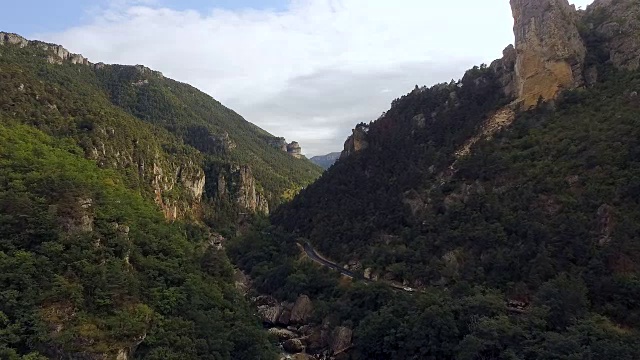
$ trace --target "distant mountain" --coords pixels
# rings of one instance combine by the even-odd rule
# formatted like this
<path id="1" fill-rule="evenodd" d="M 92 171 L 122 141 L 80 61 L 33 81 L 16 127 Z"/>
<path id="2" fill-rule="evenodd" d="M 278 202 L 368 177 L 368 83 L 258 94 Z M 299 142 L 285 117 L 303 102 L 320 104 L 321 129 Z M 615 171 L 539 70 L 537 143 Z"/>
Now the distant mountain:
<path id="1" fill-rule="evenodd" d="M 326 155 L 316 156 L 310 158 L 310 161 L 321 167 L 326 170 L 327 169 L 331 167 L 340 157 L 341 152 L 333 152 Z"/>

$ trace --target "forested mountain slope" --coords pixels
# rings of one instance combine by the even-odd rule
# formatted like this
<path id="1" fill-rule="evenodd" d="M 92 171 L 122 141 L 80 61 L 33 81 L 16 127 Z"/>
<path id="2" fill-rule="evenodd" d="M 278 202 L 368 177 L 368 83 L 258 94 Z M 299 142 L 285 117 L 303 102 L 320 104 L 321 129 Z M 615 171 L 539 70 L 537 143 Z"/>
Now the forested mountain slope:
<path id="1" fill-rule="evenodd" d="M 221 247 L 219 232 L 232 235 L 239 214 L 264 214 L 314 180 L 322 170 L 305 159 L 297 159 L 272 146 L 274 137 L 253 125 L 208 96 L 187 85 L 169 79 L 144 67 L 96 64 L 57 45 L 27 40 L 15 34 L 0 33 L 0 358 L 5 359 L 272 359 L 276 354 L 251 307 L 234 286 L 233 269 Z"/>
<path id="2" fill-rule="evenodd" d="M 245 120 L 207 95 L 190 86 L 166 78 L 160 73 L 141 66 L 93 64 L 80 55 L 71 54 L 60 46 L 27 40 L 17 35 L 1 33 L 0 60 L 2 81 L 1 86 L 0 107 L 7 116 L 38 128 L 54 136 L 70 138 L 82 147 L 87 157 L 96 160 L 101 167 L 118 169 L 126 174 L 132 185 L 151 191 L 168 219 L 185 218 L 220 217 L 222 213 L 230 218 L 239 211 L 266 213 L 315 179 L 322 170 L 305 159 L 297 159 L 272 146 L 275 137 Z"/>
<path id="3" fill-rule="evenodd" d="M 324 255 L 375 281 L 392 281 L 421 290 L 414 297 L 365 287 L 355 289 L 308 270 L 302 261 L 279 254 L 259 255 L 246 241 L 247 250 L 233 253 L 241 264 L 251 264 L 263 290 L 282 297 L 288 288 L 307 293 L 323 304 L 317 321 L 331 321 L 354 329 L 354 349 L 350 356 L 359 359 L 455 358 L 466 359 L 530 359 L 637 358 L 640 323 L 640 182 L 640 92 L 639 51 L 632 45 L 640 32 L 639 5 L 634 0 L 597 1 L 586 11 L 578 11 L 565 0 L 512 0 L 516 44 L 505 49 L 504 58 L 468 71 L 460 81 L 419 88 L 393 102 L 389 111 L 369 124 L 359 124 L 346 142 L 341 159 L 322 177 L 273 214 L 271 232 L 258 241 L 264 246 L 294 247 L 297 241 L 309 241 Z M 285 276 L 281 262 L 295 275 Z"/>

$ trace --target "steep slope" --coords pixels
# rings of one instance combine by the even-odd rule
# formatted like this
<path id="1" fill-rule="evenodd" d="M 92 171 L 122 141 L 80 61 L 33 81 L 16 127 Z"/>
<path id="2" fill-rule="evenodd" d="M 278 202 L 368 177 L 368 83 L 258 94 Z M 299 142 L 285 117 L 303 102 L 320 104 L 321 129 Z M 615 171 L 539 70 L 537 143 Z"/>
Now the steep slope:
<path id="1" fill-rule="evenodd" d="M 225 211 L 232 218 L 234 212 L 243 211 L 266 213 L 316 178 L 322 170 L 305 159 L 297 159 L 271 147 L 270 142 L 274 137 L 242 118 L 207 95 L 190 86 L 166 78 L 159 73 L 142 66 L 94 65 L 80 55 L 71 54 L 59 45 L 30 41 L 14 34 L 0 33 L 2 77 L 2 112 L 59 137 L 70 137 L 82 147 L 89 158 L 96 160 L 101 167 L 111 167 L 126 172 L 133 185 L 151 192 L 169 219 L 189 217 L 200 218 L 205 213 Z"/>
<path id="2" fill-rule="evenodd" d="M 258 255 L 245 241 L 247 252 L 233 255 L 241 260 L 258 262 L 257 280 L 265 279 L 263 289 L 282 297 L 282 289 L 294 288 L 311 295 L 325 304 L 319 320 L 354 327 L 353 359 L 436 358 L 492 359 L 502 358 L 565 359 L 598 357 L 636 359 L 640 325 L 640 247 L 639 160 L 640 149 L 638 121 L 640 74 L 633 66 L 640 57 L 633 46 L 618 45 L 638 38 L 637 19 L 624 15 L 639 9 L 633 0 L 597 1 L 586 11 L 576 11 L 565 1 L 545 0 L 541 1 L 512 1 L 517 46 L 506 47 L 502 60 L 469 70 L 460 81 L 417 89 L 393 102 L 389 111 L 376 121 L 356 126 L 339 161 L 317 181 L 272 215 L 273 228 L 266 239 L 282 249 L 308 240 L 319 253 L 381 285 L 393 283 L 419 289 L 414 297 L 372 289 L 352 288 L 336 282 L 333 289 L 314 287 L 324 279 L 305 270 L 300 259 L 287 263 L 295 274 L 284 277 L 273 259 L 284 263 L 283 255 Z"/>
<path id="3" fill-rule="evenodd" d="M 19 355 L 31 354 L 28 359 L 127 359 L 134 358 L 157 359 L 211 359 L 274 358 L 269 344 L 243 298 L 234 288 L 231 267 L 224 252 L 216 250 L 210 243 L 211 234 L 207 228 L 181 223 L 168 224 L 153 203 L 127 187 L 127 180 L 114 171 L 101 169 L 92 161 L 84 158 L 84 151 L 69 141 L 53 138 L 30 126 L 22 125 L 0 114 L 0 324 L 0 357 L 4 359 L 20 359 Z"/>
<path id="4" fill-rule="evenodd" d="M 245 299 L 234 287 L 233 270 L 220 244 L 221 234 L 233 234 L 240 214 L 265 213 L 313 180 L 322 170 L 305 159 L 298 159 L 269 145 L 273 137 L 196 89 L 169 79 L 140 65 L 136 67 L 96 64 L 57 45 L 31 41 L 14 34 L 0 34 L 0 359 L 63 359 L 230 359 L 275 358 L 274 350 Z"/>

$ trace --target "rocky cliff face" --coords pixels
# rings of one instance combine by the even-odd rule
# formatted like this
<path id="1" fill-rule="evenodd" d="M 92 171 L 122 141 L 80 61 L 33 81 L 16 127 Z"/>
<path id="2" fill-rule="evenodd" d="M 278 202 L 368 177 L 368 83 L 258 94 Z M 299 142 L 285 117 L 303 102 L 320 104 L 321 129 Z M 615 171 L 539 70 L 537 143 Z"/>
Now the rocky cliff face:
<path id="1" fill-rule="evenodd" d="M 539 100 L 553 100 L 561 90 L 578 87 L 583 84 L 583 66 L 586 53 L 586 49 L 578 30 L 579 15 L 574 6 L 569 5 L 568 0 L 510 0 L 515 23 L 514 28 L 515 37 L 516 61 L 515 65 L 517 93 L 525 108 L 535 106 Z"/>
<path id="2" fill-rule="evenodd" d="M 517 53 L 513 45 L 510 45 L 503 50 L 503 58 L 493 61 L 490 67 L 495 73 L 502 87 L 504 93 L 507 98 L 512 99 L 516 98 L 518 95 L 518 83 L 516 77 L 515 68 L 517 57 Z"/>
<path id="3" fill-rule="evenodd" d="M 491 65 L 503 87 L 503 91 L 508 98 L 516 98 L 526 109 L 536 105 L 540 99 L 544 101 L 554 100 L 560 91 L 596 83 L 598 76 L 597 66 L 586 60 L 587 52 L 596 50 L 604 53 L 607 59 L 599 59 L 618 69 L 635 70 L 640 68 L 640 7 L 635 0 L 597 0 L 584 11 L 579 11 L 566 0 L 510 0 L 514 19 L 515 48 L 510 46 L 505 49 L 502 59 L 494 61 Z M 591 46 L 602 47 L 599 49 L 587 48 Z"/>
<path id="4" fill-rule="evenodd" d="M 216 196 L 221 199 L 229 201 L 236 204 L 242 209 L 253 213 L 257 212 L 265 214 L 269 214 L 269 207 L 267 199 L 258 189 L 256 181 L 252 174 L 251 167 L 244 165 L 237 165 L 229 167 L 218 174 L 217 183 L 217 192 Z"/>
<path id="5" fill-rule="evenodd" d="M 301 147 L 299 143 L 295 141 L 290 142 L 292 143 L 287 143 L 285 138 L 281 137 L 277 137 L 275 138 L 269 138 L 266 140 L 269 145 L 282 151 L 287 153 L 292 156 L 296 158 L 302 158 Z"/>
<path id="6" fill-rule="evenodd" d="M 609 60 L 614 67 L 631 70 L 637 70 L 640 66 L 640 41 L 637 40 L 640 35 L 640 7 L 636 0 L 596 0 L 588 7 L 585 18 L 588 22 L 585 27 L 594 30 L 605 41 L 604 45 L 610 56 Z"/>
<path id="7" fill-rule="evenodd" d="M 302 157 L 301 151 L 301 147 L 298 142 L 294 141 L 287 145 L 287 153 L 292 156 L 298 159 Z"/>
<path id="8" fill-rule="evenodd" d="M 48 62 L 51 63 L 62 64 L 62 62 L 67 61 L 74 64 L 93 65 L 86 58 L 79 54 L 73 54 L 63 47 L 59 45 L 46 43 L 39 41 L 30 41 L 19 35 L 11 33 L 0 32 L 0 45 L 9 44 L 17 45 L 23 48 L 27 46 L 36 46 L 41 48 L 46 51 L 50 51 L 52 53 L 48 58 Z"/>
<path id="9" fill-rule="evenodd" d="M 356 128 L 352 130 L 352 134 L 346 141 L 344 145 L 344 149 L 340 157 L 341 158 L 345 158 L 349 156 L 365 149 L 369 147 L 368 134 L 369 126 L 365 124 L 358 124 Z"/>

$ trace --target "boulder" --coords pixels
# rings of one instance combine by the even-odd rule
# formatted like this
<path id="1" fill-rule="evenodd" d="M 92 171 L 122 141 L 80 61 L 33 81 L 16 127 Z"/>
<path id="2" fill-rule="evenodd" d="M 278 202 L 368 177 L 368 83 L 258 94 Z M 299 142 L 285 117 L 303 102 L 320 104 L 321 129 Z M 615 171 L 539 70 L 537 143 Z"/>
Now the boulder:
<path id="1" fill-rule="evenodd" d="M 276 328 L 272 328 L 268 330 L 269 334 L 271 334 L 277 337 L 279 341 L 284 341 L 296 338 L 297 335 L 293 332 L 287 329 Z"/>
<path id="2" fill-rule="evenodd" d="M 303 352 L 305 350 L 305 346 L 304 345 L 300 339 L 291 339 L 284 342 L 283 345 L 284 350 L 290 353 L 294 354 Z"/>
<path id="3" fill-rule="evenodd" d="M 310 299 L 307 295 L 300 295 L 296 301 L 291 311 L 290 323 L 297 324 L 305 324 L 309 319 L 313 311 L 313 307 L 312 303 Z"/>
<path id="4" fill-rule="evenodd" d="M 278 321 L 277 319 L 278 324 L 286 326 L 289 325 L 291 317 L 291 310 L 284 308 L 282 312 L 278 318 Z"/>
<path id="5" fill-rule="evenodd" d="M 340 326 L 335 328 L 331 334 L 329 341 L 329 346 L 332 354 L 336 354 L 341 353 L 350 348 L 352 344 L 352 330 L 348 328 Z"/>

